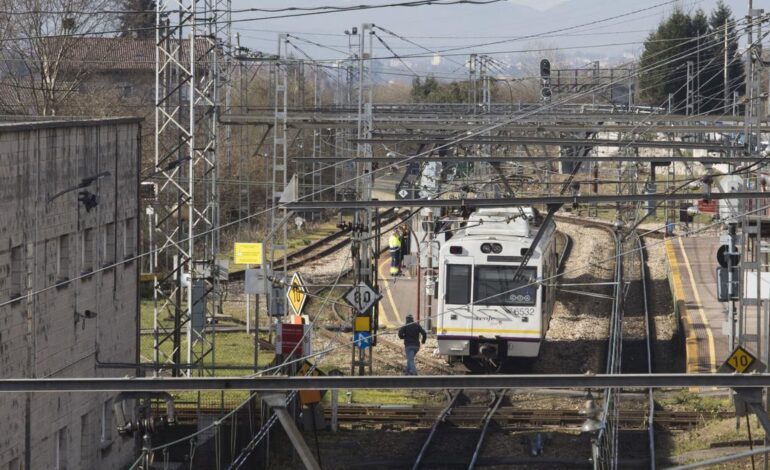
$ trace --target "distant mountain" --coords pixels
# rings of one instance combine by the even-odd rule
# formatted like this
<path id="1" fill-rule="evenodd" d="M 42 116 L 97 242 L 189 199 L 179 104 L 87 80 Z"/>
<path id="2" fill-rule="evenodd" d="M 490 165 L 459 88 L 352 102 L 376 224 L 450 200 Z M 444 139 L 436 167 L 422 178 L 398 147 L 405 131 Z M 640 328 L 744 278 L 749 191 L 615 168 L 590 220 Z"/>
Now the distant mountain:
<path id="1" fill-rule="evenodd" d="M 425 55 L 426 51 L 378 30 L 381 37 L 421 74 L 428 71 L 435 73 L 463 73 L 462 64 L 471 52 L 501 53 L 496 56 L 514 68 L 517 63 L 530 62 L 536 57 L 559 56 L 564 64 L 580 66 L 594 60 L 611 63 L 617 63 L 639 55 L 646 36 L 678 5 L 688 12 L 698 6 L 709 14 L 717 0 L 684 0 L 635 14 L 630 12 L 655 6 L 666 0 L 512 0 L 486 5 L 462 5 L 380 9 L 235 23 L 233 30 L 241 33 L 241 44 L 271 53 L 275 51 L 277 32 L 284 31 L 327 45 L 338 51 L 346 50 L 348 39 L 342 32 L 369 21 L 404 36 L 429 49 L 444 51 L 439 65 L 426 58 L 407 58 L 411 54 Z M 313 7 L 318 4 L 312 0 L 260 0 L 259 8 Z M 342 53 L 296 41 L 292 41 L 315 58 L 326 59 L 340 58 Z M 745 0 L 726 0 L 736 18 L 744 17 L 747 7 Z M 233 14 L 235 20 L 298 13 L 302 12 L 264 13 L 244 12 Z M 389 61 L 381 67 L 409 76 L 410 72 L 398 61 Z M 333 3 L 337 5 L 382 4 L 381 0 L 346 0 Z M 233 9 L 253 7 L 252 0 L 233 0 Z M 375 41 L 375 55 L 391 55 L 381 44 Z M 557 52 L 537 50 L 557 48 Z M 473 49 L 461 47 L 475 45 Z"/>

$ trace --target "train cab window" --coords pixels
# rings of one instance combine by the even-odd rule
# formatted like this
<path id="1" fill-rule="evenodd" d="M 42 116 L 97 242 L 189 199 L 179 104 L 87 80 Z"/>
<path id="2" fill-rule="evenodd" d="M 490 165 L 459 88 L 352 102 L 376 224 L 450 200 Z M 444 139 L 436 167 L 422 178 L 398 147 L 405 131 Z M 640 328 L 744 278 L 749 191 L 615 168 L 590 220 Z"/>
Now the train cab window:
<path id="1" fill-rule="evenodd" d="M 531 281 L 536 278 L 536 268 L 524 268 L 519 282 L 513 279 L 517 266 L 502 266 L 486 265 L 475 267 L 474 280 L 474 304 L 479 305 L 530 306 L 536 305 L 538 285 Z"/>
<path id="2" fill-rule="evenodd" d="M 471 265 L 447 265 L 446 278 L 446 289 L 445 304 L 467 305 L 470 301 L 471 273 Z"/>

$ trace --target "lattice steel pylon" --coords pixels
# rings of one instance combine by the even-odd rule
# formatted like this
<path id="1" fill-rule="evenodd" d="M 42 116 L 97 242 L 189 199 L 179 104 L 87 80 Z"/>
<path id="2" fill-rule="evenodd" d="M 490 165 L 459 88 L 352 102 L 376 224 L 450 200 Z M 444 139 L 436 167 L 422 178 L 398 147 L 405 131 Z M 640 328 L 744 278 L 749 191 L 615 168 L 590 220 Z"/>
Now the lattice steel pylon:
<path id="1" fill-rule="evenodd" d="M 357 136 L 358 140 L 371 138 L 373 127 L 373 79 L 372 75 L 373 23 L 363 23 L 360 29 L 357 66 L 358 72 L 355 94 L 357 99 Z M 357 283 L 365 282 L 378 290 L 377 279 L 377 262 L 378 252 L 375 248 L 378 242 L 372 238 L 377 231 L 373 224 L 372 213 L 370 209 L 355 212 L 352 233 L 351 253 L 354 273 Z M 357 199 L 364 201 L 371 200 L 373 183 L 372 162 L 357 163 L 355 184 Z M 373 355 L 372 348 L 361 348 L 354 344 L 352 348 L 351 375 L 365 375 L 366 368 L 371 375 Z M 373 157 L 371 144 L 358 141 L 356 148 L 356 156 L 360 158 L 369 158 Z M 376 334 L 378 319 L 378 306 L 376 302 L 363 316 L 369 316 L 372 333 Z"/>
<path id="2" fill-rule="evenodd" d="M 154 231 L 158 233 L 157 264 L 154 268 L 154 359 L 156 375 L 163 368 L 170 367 L 173 375 L 192 375 L 194 370 L 203 375 L 207 358 L 213 363 L 214 343 L 213 331 L 205 331 L 210 316 L 215 312 L 206 308 L 218 291 L 215 260 L 219 242 L 218 226 L 219 218 L 217 179 L 217 107 L 219 103 L 220 46 L 218 42 L 224 30 L 229 34 L 230 0 L 164 0 L 156 4 L 156 76 L 154 177 L 159 180 Z M 182 348 L 186 350 L 186 360 L 182 361 Z"/>
<path id="3" fill-rule="evenodd" d="M 287 280 L 287 240 L 288 236 L 286 220 L 288 216 L 287 209 L 279 207 L 279 203 L 287 188 L 288 180 L 288 86 L 288 67 L 290 63 L 288 55 L 288 35 L 281 32 L 278 36 L 277 58 L 273 64 L 272 73 L 274 80 L 274 109 L 272 170 L 270 206 L 270 232 L 266 241 L 267 245 L 268 261 L 274 265 L 279 251 L 282 259 L 280 273 L 275 268 L 271 274 L 277 278 Z M 268 309 L 269 315 L 282 315 L 286 314 L 285 291 L 282 287 L 273 287 L 270 292 Z"/>

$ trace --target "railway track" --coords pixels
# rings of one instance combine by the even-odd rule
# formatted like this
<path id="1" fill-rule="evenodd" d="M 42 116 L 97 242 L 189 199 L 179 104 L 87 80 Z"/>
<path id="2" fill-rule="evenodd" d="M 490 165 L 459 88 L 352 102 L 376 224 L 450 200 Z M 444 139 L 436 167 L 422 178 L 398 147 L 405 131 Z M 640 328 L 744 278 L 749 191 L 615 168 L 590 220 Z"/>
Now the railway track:
<path id="1" fill-rule="evenodd" d="M 413 464 L 412 470 L 417 470 L 423 466 L 427 466 L 426 458 L 429 450 L 435 447 L 434 440 L 441 427 L 449 427 L 445 424 L 452 418 L 452 425 L 459 427 L 453 416 L 455 413 L 464 414 L 465 420 L 473 423 L 471 427 L 480 431 L 469 458 L 461 445 L 452 445 L 452 451 L 459 451 L 461 455 L 450 457 L 441 452 L 434 453 L 441 456 L 441 460 L 445 462 L 450 460 L 457 464 L 465 460 L 469 470 L 475 468 L 483 449 L 490 425 L 495 417 L 508 391 L 504 390 L 497 390 L 490 393 L 488 404 L 483 407 L 478 406 L 475 414 L 462 413 L 466 403 L 464 392 L 460 390 L 453 393 L 447 392 L 451 398 L 447 406 L 443 408 L 432 424 L 430 431 Z M 471 444 L 475 441 L 462 439 L 463 444 Z"/>
<path id="2" fill-rule="evenodd" d="M 451 406 L 371 405 L 339 405 L 338 410 L 338 419 L 341 424 L 378 426 L 385 425 L 421 428 L 433 427 L 438 422 L 462 428 L 477 428 L 489 408 L 485 405 L 468 404 L 459 406 Z M 509 430 L 552 429 L 577 429 L 585 422 L 585 416 L 576 409 L 545 409 L 523 408 L 507 405 L 500 405 L 490 420 L 502 429 Z M 657 410 L 655 416 L 655 425 L 673 430 L 684 430 L 691 429 L 711 420 L 734 418 L 734 412 L 719 412 L 673 411 Z M 649 420 L 648 411 L 644 409 L 620 410 L 619 415 L 621 429 L 636 430 L 646 430 Z M 179 422 L 193 422 L 201 415 L 221 415 L 223 409 L 217 406 L 197 408 L 193 406 L 176 405 L 176 416 Z M 325 410 L 326 416 L 330 417 L 331 410 Z"/>
<path id="3" fill-rule="evenodd" d="M 349 229 L 342 229 L 324 237 L 302 248 L 287 254 L 286 259 L 286 270 L 294 270 L 302 266 L 311 262 L 317 261 L 336 252 L 349 245 L 351 239 L 345 235 L 349 234 Z M 380 214 L 380 228 L 385 228 L 406 214 L 406 210 L 398 213 L 392 208 Z M 245 271 L 235 271 L 230 274 L 230 281 L 244 280 Z M 276 259 L 275 270 L 283 270 L 284 268 L 282 261 Z"/>
<path id="4" fill-rule="evenodd" d="M 640 286 L 643 309 L 645 333 L 646 359 L 647 359 L 646 370 L 647 373 L 653 373 L 653 359 L 652 352 L 653 332 L 652 328 L 653 320 L 650 313 L 647 283 L 647 269 L 645 245 L 643 240 L 636 231 L 633 231 L 633 237 L 638 249 L 640 280 Z M 655 405 L 653 389 L 647 389 L 647 403 L 648 409 L 647 432 L 649 444 L 650 461 L 652 470 L 656 468 L 655 434 Z"/>
<path id="5" fill-rule="evenodd" d="M 440 412 L 434 420 L 428 435 L 419 452 L 412 467 L 413 470 L 418 469 L 422 463 L 433 440 L 440 426 L 445 423 L 447 418 L 463 397 L 462 390 L 454 391 L 454 393 L 447 391 L 449 402 Z"/>
<path id="6" fill-rule="evenodd" d="M 594 219 L 590 219 L 574 216 L 565 216 L 555 215 L 553 220 L 589 227 L 596 227 L 611 230 L 615 229 L 613 223 Z M 658 239 L 663 239 L 665 236 L 664 232 L 657 230 L 645 232 L 643 236 Z"/>

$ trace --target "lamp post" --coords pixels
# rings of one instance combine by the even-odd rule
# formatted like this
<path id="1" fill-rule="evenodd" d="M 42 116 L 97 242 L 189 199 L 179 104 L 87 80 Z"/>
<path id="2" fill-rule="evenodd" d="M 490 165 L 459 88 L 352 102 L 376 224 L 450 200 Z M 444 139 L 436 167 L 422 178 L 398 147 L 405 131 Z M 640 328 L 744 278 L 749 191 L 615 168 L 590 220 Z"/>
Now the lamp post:
<path id="1" fill-rule="evenodd" d="M 599 441 L 598 437 L 599 433 L 603 428 L 603 424 L 601 418 L 601 410 L 598 406 L 589 388 L 586 394 L 586 399 L 583 406 L 578 413 L 587 417 L 581 427 L 581 432 L 590 435 L 592 462 L 594 470 L 599 468 L 600 453 L 599 452 Z"/>

